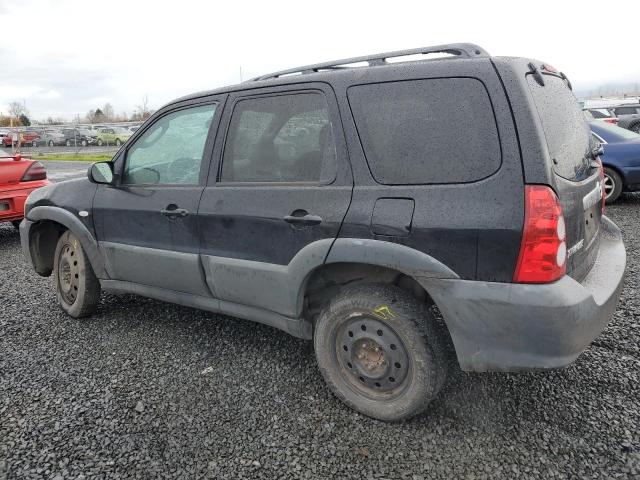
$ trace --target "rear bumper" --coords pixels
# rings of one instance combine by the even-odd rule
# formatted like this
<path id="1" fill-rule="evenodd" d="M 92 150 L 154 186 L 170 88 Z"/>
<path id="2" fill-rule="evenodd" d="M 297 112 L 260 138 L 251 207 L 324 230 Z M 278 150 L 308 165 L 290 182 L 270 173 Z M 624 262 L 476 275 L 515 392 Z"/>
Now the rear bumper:
<path id="1" fill-rule="evenodd" d="M 579 282 L 567 276 L 552 284 L 539 285 L 509 284 L 460 280 L 424 280 L 423 284 L 441 310 L 452 337 L 461 369 L 468 371 L 509 371 L 560 368 L 572 363 L 587 346 L 601 333 L 613 315 L 622 289 L 626 260 L 626 254 L 620 230 L 607 217 L 603 217 L 601 244 L 595 264 L 583 280 Z"/>
<path id="2" fill-rule="evenodd" d="M 24 217 L 24 205 L 29 194 L 36 189 L 49 184 L 47 180 L 43 181 L 27 182 L 31 184 L 27 186 L 16 186 L 16 188 L 8 189 L 0 189 L 0 222 L 20 220 Z"/>

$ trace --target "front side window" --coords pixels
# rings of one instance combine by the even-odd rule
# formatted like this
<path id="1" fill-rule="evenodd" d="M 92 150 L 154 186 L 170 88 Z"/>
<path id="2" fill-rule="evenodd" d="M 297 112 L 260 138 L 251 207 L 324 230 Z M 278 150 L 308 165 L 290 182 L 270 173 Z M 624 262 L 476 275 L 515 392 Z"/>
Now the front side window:
<path id="1" fill-rule="evenodd" d="M 134 142 L 127 152 L 123 178 L 123 184 L 195 184 L 199 182 L 201 166 L 206 141 L 214 114 L 216 105 L 204 105 L 176 111 L 161 117 Z"/>
<path id="2" fill-rule="evenodd" d="M 326 99 L 322 93 L 311 92 L 252 98 L 238 101 L 234 108 L 227 137 L 223 158 L 221 180 L 227 182 L 304 182 L 327 183 L 335 178 L 336 153 Z"/>

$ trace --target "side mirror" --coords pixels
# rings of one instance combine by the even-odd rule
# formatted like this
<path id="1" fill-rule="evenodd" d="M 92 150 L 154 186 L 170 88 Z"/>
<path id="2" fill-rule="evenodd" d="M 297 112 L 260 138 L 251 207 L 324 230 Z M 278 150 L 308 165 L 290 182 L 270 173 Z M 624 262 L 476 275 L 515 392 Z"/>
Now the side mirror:
<path id="1" fill-rule="evenodd" d="M 88 178 L 92 183 L 103 184 L 112 184 L 114 180 L 113 166 L 112 162 L 106 161 L 92 164 L 88 171 Z"/>

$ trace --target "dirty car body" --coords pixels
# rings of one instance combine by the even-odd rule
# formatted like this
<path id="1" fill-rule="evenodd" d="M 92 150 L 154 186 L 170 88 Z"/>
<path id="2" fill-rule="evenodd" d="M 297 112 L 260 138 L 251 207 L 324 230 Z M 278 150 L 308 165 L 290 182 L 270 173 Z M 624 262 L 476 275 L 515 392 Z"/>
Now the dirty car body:
<path id="1" fill-rule="evenodd" d="M 30 196 L 21 230 L 23 250 L 40 275 L 52 274 L 54 242 L 68 229 L 79 241 L 103 290 L 132 293 L 262 322 L 302 338 L 312 338 L 331 298 L 356 284 L 392 285 L 423 304 L 435 304 L 441 311 L 461 368 L 468 371 L 506 371 L 563 367 L 574 361 L 609 322 L 621 291 L 626 256 L 619 229 L 602 213 L 602 168 L 590 145 L 588 127 L 564 76 L 536 60 L 490 56 L 478 46 L 455 44 L 320 64 L 264 76 L 242 84 L 181 98 L 159 110 L 138 130 L 110 163 L 92 167 L 89 180 L 62 183 Z M 391 56 L 445 51 L 454 58 L 387 64 Z M 394 322 L 394 310 L 386 304 L 376 310 L 374 322 Z M 541 220 L 534 217 L 543 204 L 550 209 Z M 348 68 L 355 60 L 369 62 L 369 67 Z"/>

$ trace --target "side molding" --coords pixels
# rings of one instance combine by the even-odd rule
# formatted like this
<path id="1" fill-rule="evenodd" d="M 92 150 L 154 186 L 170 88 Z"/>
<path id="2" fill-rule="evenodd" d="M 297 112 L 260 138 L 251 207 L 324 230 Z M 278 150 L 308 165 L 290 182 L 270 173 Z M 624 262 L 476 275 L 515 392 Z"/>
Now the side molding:
<path id="1" fill-rule="evenodd" d="M 206 255 L 201 255 L 208 286 L 217 298 L 223 301 L 265 309 L 292 318 L 299 318 L 302 314 L 304 289 L 310 276 L 315 269 L 326 263 L 358 263 L 381 266 L 394 269 L 418 279 L 425 278 L 442 278 L 454 279 L 459 277 L 453 271 L 429 255 L 399 244 L 384 241 L 343 238 L 319 240 L 308 245 L 299 251 L 288 265 L 282 265 L 239 259 Z"/>
<path id="2" fill-rule="evenodd" d="M 69 229 L 79 240 L 90 262 L 95 273 L 98 278 L 105 278 L 106 274 L 104 266 L 104 259 L 98 248 L 97 242 L 93 236 L 84 224 L 70 212 L 59 207 L 47 206 L 38 206 L 30 210 L 28 214 L 28 219 L 34 222 L 42 220 L 51 220 L 63 225 Z"/>
<path id="3" fill-rule="evenodd" d="M 396 243 L 378 240 L 350 238 L 337 238 L 327 258 L 326 263 L 332 263 L 349 262 L 375 265 L 397 270 L 409 276 L 416 278 L 444 278 L 457 279 L 458 275 L 445 265 L 429 255 L 409 247 Z"/>

